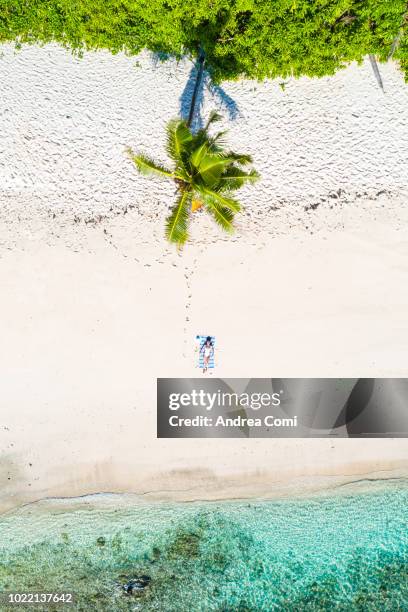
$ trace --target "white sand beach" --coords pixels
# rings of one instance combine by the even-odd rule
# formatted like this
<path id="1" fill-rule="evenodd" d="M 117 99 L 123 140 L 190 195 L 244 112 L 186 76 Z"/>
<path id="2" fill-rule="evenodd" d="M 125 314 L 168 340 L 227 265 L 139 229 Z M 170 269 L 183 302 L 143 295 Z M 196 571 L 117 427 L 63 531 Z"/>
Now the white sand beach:
<path id="1" fill-rule="evenodd" d="M 163 158 L 163 125 L 178 112 L 179 100 L 192 65 L 187 62 L 154 65 L 147 54 L 137 59 L 98 53 L 79 59 L 53 45 L 15 50 L 5 45 L 0 60 L 1 99 L 0 104 L 0 283 L 1 289 L 0 510 L 47 497 L 83 495 L 102 491 L 136 493 L 152 499 L 211 499 L 292 494 L 364 479 L 408 476 L 408 446 L 404 440 L 294 440 L 156 440 L 156 377 L 189 377 L 201 375 L 194 364 L 194 336 L 202 332 L 217 336 L 217 377 L 408 377 L 408 208 L 407 204 L 408 90 L 395 64 L 380 66 L 386 91 L 380 91 L 368 64 L 350 67 L 331 78 L 290 80 L 283 91 L 277 82 L 260 84 L 240 82 L 222 86 L 238 108 L 235 119 L 224 113 L 232 147 L 251 153 L 263 180 L 241 193 L 245 208 L 234 236 L 226 238 L 201 212 L 194 216 L 191 241 L 180 254 L 163 239 L 163 222 L 172 199 L 173 186 L 138 176 L 123 151 L 128 144 Z M 206 91 L 202 114 L 217 105 L 217 98 Z"/>

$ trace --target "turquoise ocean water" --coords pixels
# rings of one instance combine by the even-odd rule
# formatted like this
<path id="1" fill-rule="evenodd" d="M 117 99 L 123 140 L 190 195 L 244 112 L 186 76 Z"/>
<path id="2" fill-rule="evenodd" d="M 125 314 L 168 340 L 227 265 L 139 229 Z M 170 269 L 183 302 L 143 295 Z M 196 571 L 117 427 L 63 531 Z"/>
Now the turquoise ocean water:
<path id="1" fill-rule="evenodd" d="M 375 611 L 408 611 L 408 486 L 406 482 L 391 482 L 360 492 L 345 489 L 342 494 L 324 495 L 307 499 L 176 504 L 153 504 L 134 501 L 128 496 L 98 496 L 72 502 L 56 501 L 30 505 L 0 518 L 0 589 L 12 591 L 73 591 L 77 596 L 73 606 L 36 605 L 35 610 L 57 610 L 109 611 L 134 610 L 171 612 L 232 611 L 243 612 L 278 610 L 300 612 L 304 610 Z M 127 594 L 122 586 L 143 576 L 149 576 L 146 586 Z M 2 602 L 0 610 L 17 609 Z"/>

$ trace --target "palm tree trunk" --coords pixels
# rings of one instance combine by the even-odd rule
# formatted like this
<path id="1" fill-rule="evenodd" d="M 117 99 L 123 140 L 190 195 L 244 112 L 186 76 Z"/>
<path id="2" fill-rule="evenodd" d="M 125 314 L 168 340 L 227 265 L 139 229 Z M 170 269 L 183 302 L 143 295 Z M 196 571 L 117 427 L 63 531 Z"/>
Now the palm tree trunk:
<path id="1" fill-rule="evenodd" d="M 375 56 L 371 54 L 370 53 L 369 58 L 374 74 L 379 86 L 382 90 L 384 93 L 384 89 L 383 82 L 381 76 Z"/>
<path id="2" fill-rule="evenodd" d="M 198 60 L 198 68 L 196 80 L 192 98 L 188 120 L 186 124 L 190 127 L 193 119 L 196 105 L 199 88 L 202 78 L 204 68 L 205 56 L 204 51 L 200 48 Z"/>
<path id="3" fill-rule="evenodd" d="M 388 54 L 387 60 L 393 59 L 392 58 L 396 50 L 399 46 L 402 38 L 404 34 L 404 25 L 407 20 L 408 22 L 408 12 L 407 12 L 403 15 L 399 31 L 395 37 L 392 43 L 389 55 Z"/>

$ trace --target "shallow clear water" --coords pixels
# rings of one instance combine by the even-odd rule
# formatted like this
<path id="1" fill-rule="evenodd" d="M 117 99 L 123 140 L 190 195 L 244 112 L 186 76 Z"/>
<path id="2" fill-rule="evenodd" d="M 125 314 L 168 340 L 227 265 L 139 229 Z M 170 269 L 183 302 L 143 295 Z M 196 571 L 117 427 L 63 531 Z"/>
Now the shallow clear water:
<path id="1" fill-rule="evenodd" d="M 193 611 L 326 610 L 408 610 L 408 487 L 406 483 L 392 484 L 369 492 L 316 497 L 311 499 L 273 501 L 176 504 L 158 504 L 136 503 L 125 496 L 103 496 L 100 501 L 60 502 L 36 504 L 4 516 L 0 521 L 0 590 L 72 591 L 76 593 L 76 604 L 65 610 L 128 610 Z M 150 585 L 135 594 L 128 596 L 120 586 L 143 574 L 151 578 Z M 53 610 L 52 606 L 34 609 Z"/>

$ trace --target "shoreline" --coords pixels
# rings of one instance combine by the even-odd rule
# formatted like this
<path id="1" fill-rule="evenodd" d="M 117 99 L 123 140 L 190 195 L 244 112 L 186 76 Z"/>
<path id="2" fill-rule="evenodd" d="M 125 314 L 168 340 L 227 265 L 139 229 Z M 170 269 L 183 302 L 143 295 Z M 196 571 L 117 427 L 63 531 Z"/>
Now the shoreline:
<path id="1" fill-rule="evenodd" d="M 122 490 L 116 486 L 98 491 L 85 486 L 78 488 L 73 496 L 71 486 L 56 486 L 44 496 L 20 499 L 14 503 L 0 501 L 0 516 L 5 517 L 26 508 L 47 506 L 51 511 L 60 504 L 65 508 L 71 506 L 97 507 L 100 502 L 109 504 L 119 502 L 119 506 L 143 503 L 149 504 L 178 503 L 182 504 L 251 501 L 272 501 L 304 499 L 326 496 L 348 495 L 369 492 L 389 486 L 408 485 L 408 460 L 382 470 L 377 464 L 367 465 L 340 465 L 331 474 L 327 471 L 315 469 L 313 474 L 286 475 L 279 479 L 275 475 L 257 472 L 232 474 L 205 479 L 199 470 L 178 477 L 173 475 L 173 488 L 164 489 L 164 485 L 168 484 L 170 475 L 156 482 L 156 488 L 149 490 L 141 488 L 129 488 Z M 193 486 L 197 480 L 201 480 L 200 485 Z M 178 479 L 179 487 L 175 486 Z"/>
<path id="2" fill-rule="evenodd" d="M 360 478 L 353 480 L 338 477 L 335 483 L 329 484 L 329 479 L 323 481 L 315 477 L 316 482 L 313 488 L 309 482 L 307 489 L 300 491 L 295 484 L 291 483 L 296 491 L 276 490 L 270 495 L 266 494 L 256 496 L 218 497 L 209 498 L 199 497 L 188 499 L 176 498 L 172 499 L 157 497 L 151 498 L 142 493 L 105 491 L 72 496 L 50 496 L 34 500 L 6 510 L 0 511 L 0 521 L 27 511 L 30 515 L 36 512 L 44 512 L 52 516 L 62 513 L 80 510 L 122 510 L 127 507 L 166 505 L 193 505 L 207 504 L 211 505 L 235 503 L 292 502 L 316 501 L 349 496 L 380 493 L 390 489 L 408 487 L 408 471 L 394 470 L 381 477 L 378 472 L 362 474 Z"/>

